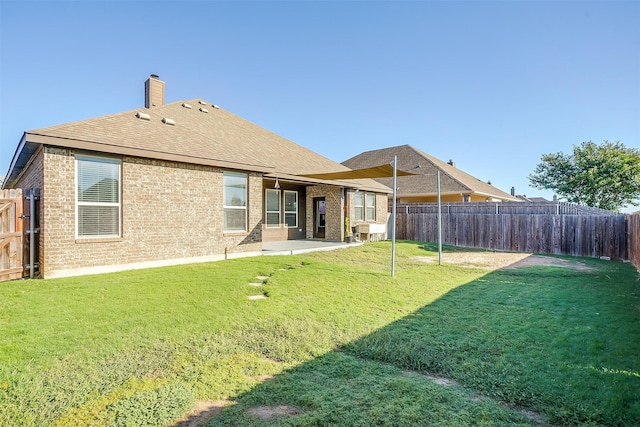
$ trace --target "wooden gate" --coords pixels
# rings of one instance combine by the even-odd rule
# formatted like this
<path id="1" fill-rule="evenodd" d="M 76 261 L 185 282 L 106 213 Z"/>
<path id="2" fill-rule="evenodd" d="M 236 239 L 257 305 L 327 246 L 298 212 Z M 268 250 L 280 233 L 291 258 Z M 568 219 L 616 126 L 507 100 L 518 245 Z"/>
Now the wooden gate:
<path id="1" fill-rule="evenodd" d="M 0 281 L 16 279 L 23 277 L 23 222 L 22 218 L 23 212 L 23 207 L 22 190 L 18 189 L 10 189 L 0 191 Z"/>

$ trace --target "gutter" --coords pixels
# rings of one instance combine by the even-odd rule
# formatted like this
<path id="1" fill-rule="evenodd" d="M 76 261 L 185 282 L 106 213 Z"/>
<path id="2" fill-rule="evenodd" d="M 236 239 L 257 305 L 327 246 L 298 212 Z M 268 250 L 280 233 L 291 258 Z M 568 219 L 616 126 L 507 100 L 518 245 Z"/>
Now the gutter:
<path id="1" fill-rule="evenodd" d="M 26 136 L 24 132 L 14 154 L 8 170 L 1 188 L 4 189 L 10 188 L 15 182 L 22 172 L 22 167 L 20 171 L 16 171 L 16 165 L 27 143 Z M 29 160 L 25 161 L 25 165 L 28 164 Z M 38 150 L 34 150 L 34 152 Z"/>
<path id="2" fill-rule="evenodd" d="M 262 177 L 272 179 L 276 179 L 294 182 L 312 184 L 336 186 L 337 187 L 351 188 L 365 190 L 379 193 L 392 194 L 392 190 L 374 187 L 354 181 L 332 180 L 327 180 L 305 177 L 301 175 L 295 175 L 283 173 L 267 173 Z"/>

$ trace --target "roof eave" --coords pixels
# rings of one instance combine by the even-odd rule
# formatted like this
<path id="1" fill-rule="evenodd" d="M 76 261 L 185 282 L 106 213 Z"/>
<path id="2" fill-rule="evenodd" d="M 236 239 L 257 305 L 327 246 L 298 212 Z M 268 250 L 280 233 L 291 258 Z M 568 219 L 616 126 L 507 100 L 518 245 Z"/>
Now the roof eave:
<path id="1" fill-rule="evenodd" d="M 307 184 L 320 185 L 326 185 L 370 191 L 380 193 L 389 194 L 393 193 L 391 189 L 376 187 L 361 183 L 352 181 L 334 180 L 327 180 L 305 177 L 301 175 L 297 175 L 278 173 L 265 173 L 264 178 L 277 179 L 284 181 L 295 182 Z"/>
<path id="2" fill-rule="evenodd" d="M 28 141 L 26 137 L 27 133 L 24 133 L 21 138 L 20 142 L 17 147 L 2 185 L 2 189 L 12 188 L 15 183 L 22 172 L 24 167 L 28 164 L 30 159 L 37 150 L 39 144 Z"/>
<path id="3" fill-rule="evenodd" d="M 499 195 L 483 192 L 474 191 L 473 194 L 499 199 L 507 201 L 521 201 L 521 200 L 515 197 Z"/>
<path id="4" fill-rule="evenodd" d="M 240 170 L 266 173 L 274 171 L 274 168 L 268 166 L 242 163 L 202 157 L 170 153 L 102 143 L 98 142 L 57 137 L 32 133 L 26 133 L 27 141 L 45 145 L 72 148 L 100 152 L 161 160 L 181 162 L 182 163 L 195 164 Z"/>

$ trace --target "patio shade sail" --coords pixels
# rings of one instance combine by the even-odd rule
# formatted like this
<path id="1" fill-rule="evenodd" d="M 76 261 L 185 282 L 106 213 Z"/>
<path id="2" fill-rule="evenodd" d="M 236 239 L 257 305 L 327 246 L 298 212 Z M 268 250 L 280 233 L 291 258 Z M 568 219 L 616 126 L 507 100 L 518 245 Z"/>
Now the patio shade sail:
<path id="1" fill-rule="evenodd" d="M 326 180 L 355 179 L 393 177 L 393 167 L 389 164 L 382 165 L 368 168 L 336 172 L 313 174 L 302 174 L 297 176 Z M 417 174 L 397 169 L 396 172 L 396 176 L 404 176 L 417 175 Z"/>

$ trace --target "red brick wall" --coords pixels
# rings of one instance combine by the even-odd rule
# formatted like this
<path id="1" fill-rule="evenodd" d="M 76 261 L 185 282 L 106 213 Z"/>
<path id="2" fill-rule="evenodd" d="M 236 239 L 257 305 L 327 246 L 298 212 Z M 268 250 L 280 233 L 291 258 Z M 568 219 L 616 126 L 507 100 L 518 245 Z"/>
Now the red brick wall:
<path id="1" fill-rule="evenodd" d="M 348 191 L 349 211 L 350 223 L 351 227 L 355 227 L 358 223 L 367 222 L 372 222 L 380 224 L 387 224 L 388 216 L 388 198 L 387 194 L 381 193 L 376 193 L 375 204 L 376 202 L 375 211 L 375 221 L 356 221 L 355 218 L 354 191 L 350 190 Z M 366 197 L 363 198 L 366 204 Z M 387 230 L 387 235 L 389 234 L 389 230 Z"/>
<path id="2" fill-rule="evenodd" d="M 328 185 L 320 185 L 307 187 L 306 210 L 306 238 L 310 239 L 313 238 L 313 227 L 314 223 L 313 218 L 314 211 L 313 204 L 313 197 L 325 197 L 326 221 L 325 236 L 325 240 L 332 241 L 342 241 L 344 238 L 344 214 L 343 209 L 344 201 L 342 195 L 343 191 L 342 188 Z"/>

